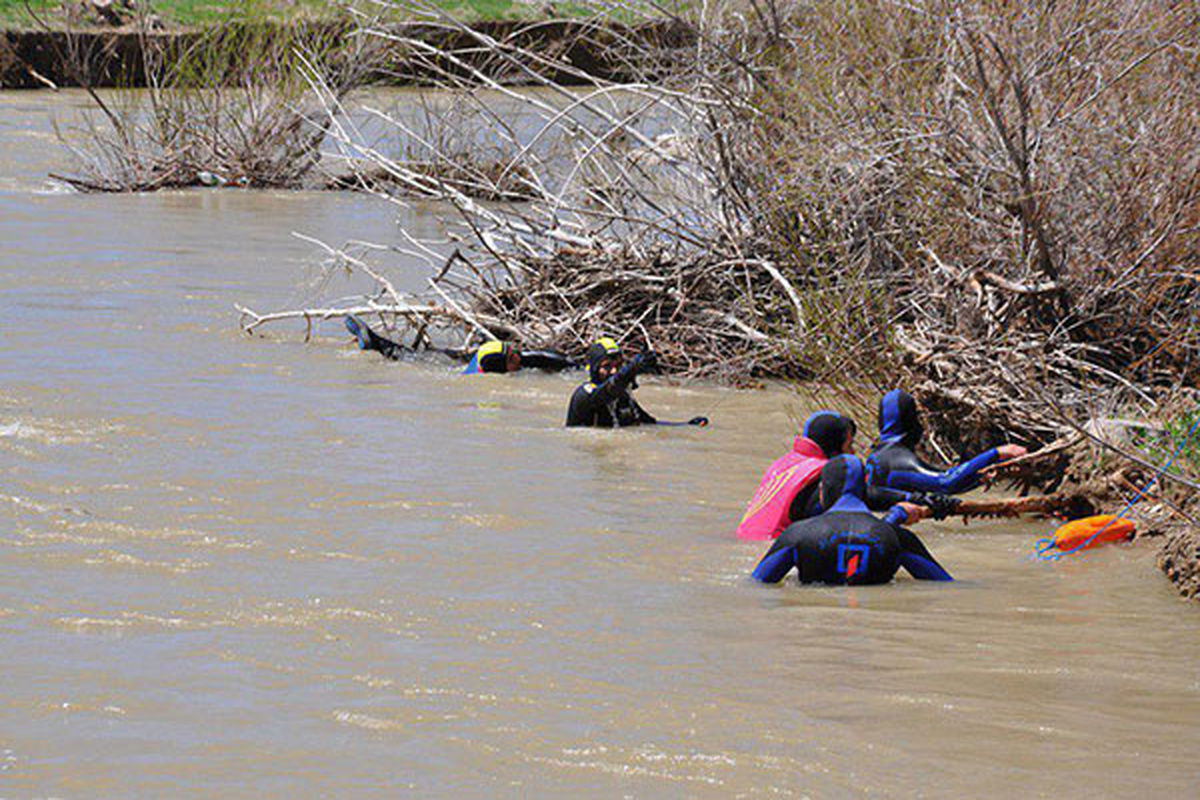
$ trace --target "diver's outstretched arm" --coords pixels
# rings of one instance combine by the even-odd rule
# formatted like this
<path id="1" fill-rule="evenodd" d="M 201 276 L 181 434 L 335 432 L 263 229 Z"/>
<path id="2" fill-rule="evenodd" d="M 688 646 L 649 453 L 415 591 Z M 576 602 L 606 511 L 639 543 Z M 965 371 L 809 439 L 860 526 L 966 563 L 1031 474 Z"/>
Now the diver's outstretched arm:
<path id="1" fill-rule="evenodd" d="M 899 559 L 901 565 L 915 578 L 919 580 L 946 581 L 954 581 L 953 577 L 938 563 L 915 534 L 904 528 L 895 525 L 898 533 L 901 549 Z"/>
<path id="2" fill-rule="evenodd" d="M 559 371 L 580 366 L 578 362 L 563 353 L 553 350 L 520 350 L 522 368 L 535 368 L 550 371 Z"/>
<path id="3" fill-rule="evenodd" d="M 650 351 L 636 355 L 615 374 L 596 387 L 590 394 L 596 403 L 603 404 L 614 399 L 623 392 L 634 380 L 640 372 L 651 367 L 657 363 L 657 355 Z"/>
<path id="4" fill-rule="evenodd" d="M 999 460 L 999 453 L 996 448 L 992 448 L 957 466 L 948 470 L 938 472 L 919 464 L 914 464 L 905 469 L 895 468 L 886 476 L 888 488 L 946 494 L 957 494 L 973 488 L 980 482 L 979 472 Z"/>
<path id="5" fill-rule="evenodd" d="M 686 421 L 672 421 L 652 419 L 648 423 L 663 426 L 691 426 L 706 427 L 709 423 L 708 417 L 698 416 Z"/>

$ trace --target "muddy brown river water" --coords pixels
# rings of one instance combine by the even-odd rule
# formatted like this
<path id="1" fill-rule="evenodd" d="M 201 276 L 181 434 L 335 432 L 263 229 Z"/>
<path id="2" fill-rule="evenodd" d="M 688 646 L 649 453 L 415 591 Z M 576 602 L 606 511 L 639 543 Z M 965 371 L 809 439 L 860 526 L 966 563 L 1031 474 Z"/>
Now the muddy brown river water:
<path id="1" fill-rule="evenodd" d="M 764 467 L 789 446 L 797 400 L 782 387 L 754 392 L 647 380 L 638 397 L 666 418 L 711 412 L 711 428 L 595 432 L 563 429 L 566 401 L 578 375 L 462 376 L 441 362 L 390 363 L 359 352 L 334 322 L 307 346 L 294 326 L 254 339 L 239 333 L 234 302 L 270 309 L 287 303 L 315 254 L 292 230 L 329 240 L 395 241 L 398 225 L 424 236 L 438 231 L 429 207 L 401 211 L 360 195 L 219 190 L 93 197 L 56 190 L 44 177 L 67 166 L 50 124 L 82 102 L 80 94 L 0 94 L 0 797 L 922 797 L 1194 797 L 1200 772 L 1200 617 L 1156 570 L 1152 545 L 1110 548 L 1052 565 L 1028 558 L 1044 523 L 923 523 L 917 530 L 958 582 L 845 589 L 755 585 L 746 578 L 765 547 L 735 542 L 731 533 Z M 395 264 L 400 288 L 422 285 L 425 266 Z"/>

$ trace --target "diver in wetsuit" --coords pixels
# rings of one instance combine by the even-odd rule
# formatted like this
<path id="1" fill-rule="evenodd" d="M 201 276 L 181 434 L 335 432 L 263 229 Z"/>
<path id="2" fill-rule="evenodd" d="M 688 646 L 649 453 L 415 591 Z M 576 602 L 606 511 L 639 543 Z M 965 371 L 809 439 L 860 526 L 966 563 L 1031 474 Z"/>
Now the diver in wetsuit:
<path id="1" fill-rule="evenodd" d="M 889 582 L 902 565 L 913 577 L 922 580 L 949 581 L 953 580 L 914 534 L 899 526 L 922 519 L 926 510 L 913 504 L 899 503 L 881 520 L 871 514 L 865 503 L 865 480 L 863 462 L 855 455 L 840 455 L 830 460 L 822 469 L 820 483 L 821 504 L 830 509 L 819 516 L 794 523 L 786 528 L 753 571 L 753 578 L 764 583 L 778 583 L 795 567 L 802 583 L 818 582 L 841 585 L 876 584 Z"/>
<path id="2" fill-rule="evenodd" d="M 907 392 L 897 389 L 886 393 L 880 402 L 878 416 L 880 440 L 867 459 L 867 479 L 870 485 L 902 490 L 956 494 L 975 488 L 981 481 L 980 471 L 993 464 L 1024 455 L 1028 451 L 1020 445 L 1006 444 L 986 451 L 950 469 L 940 470 L 922 461 L 913 451 L 924 433 L 914 398 Z"/>
<path id="3" fill-rule="evenodd" d="M 707 417 L 697 416 L 685 423 L 660 421 L 646 411 L 633 398 L 631 392 L 637 388 L 636 379 L 638 374 L 657 365 L 657 355 L 652 351 L 640 352 L 626 364 L 619 345 L 613 339 L 605 337 L 592 344 L 587 353 L 590 380 L 577 388 L 570 399 L 566 422 L 566 426 L 621 427 L 646 424 L 707 426 Z"/>
<path id="4" fill-rule="evenodd" d="M 494 340 L 484 344 L 475 352 L 464 370 L 464 374 L 513 372 L 522 368 L 537 368 L 549 371 L 558 371 L 577 366 L 577 363 L 564 354 L 553 350 L 519 350 L 511 344 Z M 392 360 L 398 360 L 411 350 L 374 332 L 361 320 L 351 315 L 345 318 L 345 326 L 355 337 L 361 350 L 373 350 Z M 461 357 L 457 350 L 439 348 L 427 348 L 453 357 Z"/>
<path id="5" fill-rule="evenodd" d="M 801 434 L 794 440 L 792 451 L 777 459 L 766 471 L 737 529 L 737 538 L 749 540 L 764 540 L 777 537 L 791 522 L 819 515 L 823 511 L 819 489 L 820 470 L 828 460 L 841 454 L 853 454 L 856 426 L 852 419 L 834 411 L 820 411 L 811 415 L 806 421 Z M 871 510 L 885 510 L 899 502 L 907 502 L 930 507 L 939 519 L 951 513 L 957 501 L 939 494 L 914 493 L 880 487 L 868 487 L 865 500 Z"/>

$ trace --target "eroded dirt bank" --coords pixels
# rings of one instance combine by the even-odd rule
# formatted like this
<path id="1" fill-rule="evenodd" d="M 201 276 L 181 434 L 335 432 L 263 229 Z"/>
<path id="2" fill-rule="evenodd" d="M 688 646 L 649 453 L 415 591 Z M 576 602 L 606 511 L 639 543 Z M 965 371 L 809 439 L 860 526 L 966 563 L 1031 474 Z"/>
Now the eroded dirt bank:
<path id="1" fill-rule="evenodd" d="M 152 47 L 168 52 L 185 49 L 198 41 L 203 32 L 195 29 L 151 32 L 97 29 L 81 31 L 10 30 L 0 33 L 0 89 L 92 86 L 136 88 L 146 86 L 144 54 Z M 582 21 L 495 21 L 475 24 L 474 30 L 504 45 L 543 53 L 546 57 L 546 75 L 561 84 L 579 83 L 578 74 L 549 65 L 561 58 L 581 72 L 604 79 L 622 79 L 631 74 L 626 57 L 632 44 L 667 43 L 688 35 L 671 24 L 623 26 L 613 24 L 599 25 Z M 451 55 L 458 64 L 442 62 L 438 67 L 452 73 L 465 68 L 477 69 L 492 78 L 514 86 L 530 82 L 530 77 L 507 61 L 479 47 L 479 39 L 463 30 L 420 23 L 396 25 L 395 32 L 424 41 Z M 379 72 L 378 83 L 413 86 L 433 81 L 428 64 L 417 64 L 406 47 L 397 44 Z M 312 23 L 327 25 L 333 30 L 348 35 L 351 29 L 340 23 Z M 283 34 L 286 26 L 273 26 Z"/>

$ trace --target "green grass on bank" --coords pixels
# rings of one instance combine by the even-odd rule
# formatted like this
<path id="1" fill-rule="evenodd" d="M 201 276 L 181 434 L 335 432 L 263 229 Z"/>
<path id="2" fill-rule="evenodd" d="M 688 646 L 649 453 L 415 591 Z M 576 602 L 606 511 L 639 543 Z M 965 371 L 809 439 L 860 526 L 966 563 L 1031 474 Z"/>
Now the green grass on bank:
<path id="1" fill-rule="evenodd" d="M 158 0 L 149 4 L 149 9 L 171 27 L 186 27 L 236 19 L 269 20 L 285 21 L 301 18 L 317 19 L 336 16 L 339 5 L 328 0 L 237 0 L 229 3 L 210 0 Z M 519 19 L 546 16 L 545 4 L 529 0 L 437 0 L 439 6 L 461 18 L 470 20 L 491 19 Z M 0 0 L 0 28 L 27 28 L 36 26 L 29 9 L 54 27 L 69 27 L 62 0 Z M 555 3 L 555 15 L 584 16 L 583 6 Z M 397 18 L 411 16 L 401 9 L 397 9 Z M 80 0 L 67 0 L 75 5 Z M 78 19 L 73 24 L 80 27 Z"/>

